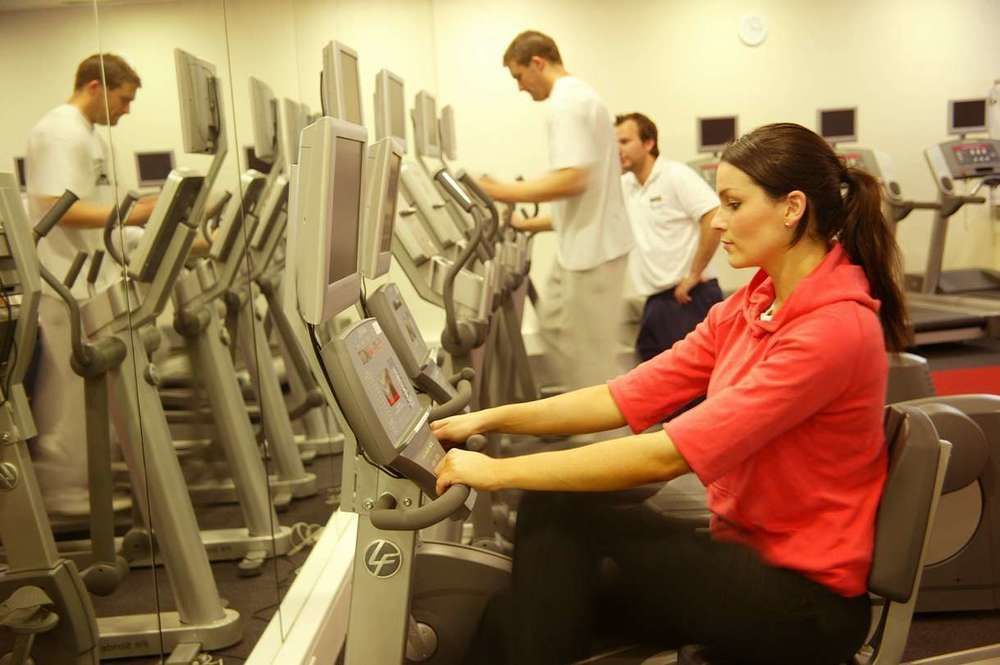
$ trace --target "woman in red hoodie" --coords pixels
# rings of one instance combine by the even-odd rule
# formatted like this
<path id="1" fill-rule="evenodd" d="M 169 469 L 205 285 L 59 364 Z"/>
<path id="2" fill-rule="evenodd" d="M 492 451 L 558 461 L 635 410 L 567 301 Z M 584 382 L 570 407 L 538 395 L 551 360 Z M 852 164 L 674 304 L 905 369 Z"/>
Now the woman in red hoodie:
<path id="1" fill-rule="evenodd" d="M 845 167 L 821 137 L 797 124 L 761 126 L 725 149 L 716 179 L 722 207 L 713 221 L 732 266 L 760 268 L 749 284 L 715 307 L 693 333 L 667 351 L 611 382 L 531 403 L 505 406 L 435 422 L 432 429 L 443 442 L 461 442 L 474 433 L 494 431 L 540 435 L 594 433 L 627 425 L 637 434 L 573 449 L 500 459 L 454 448 L 438 466 L 438 490 L 459 482 L 484 490 L 528 489 L 519 512 L 511 594 L 492 606 L 502 643 L 469 657 L 480 663 L 565 663 L 585 655 L 599 609 L 646 638 L 670 645 L 696 643 L 706 646 L 691 662 L 830 665 L 847 661 L 863 642 L 870 620 L 866 583 L 872 557 L 874 522 L 888 464 L 881 419 L 887 379 L 886 349 L 902 349 L 907 336 L 897 247 L 882 212 L 879 184 L 865 172 Z M 707 487 L 712 537 L 696 534 L 640 505 L 615 500 L 613 492 L 673 478 L 692 471 Z M 597 568 L 603 557 L 613 558 L 621 574 L 610 595 L 599 591 Z M 647 432 L 679 407 L 703 394 L 705 401 Z"/>

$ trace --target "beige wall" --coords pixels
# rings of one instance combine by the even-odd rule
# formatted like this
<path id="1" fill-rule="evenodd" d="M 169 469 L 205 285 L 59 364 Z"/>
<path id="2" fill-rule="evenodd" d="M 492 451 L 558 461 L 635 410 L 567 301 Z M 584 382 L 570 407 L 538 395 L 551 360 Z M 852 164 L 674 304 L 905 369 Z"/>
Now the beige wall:
<path id="1" fill-rule="evenodd" d="M 907 197 L 923 199 L 936 196 L 921 151 L 943 139 L 946 99 L 983 96 L 1000 71 L 1000 52 L 995 43 L 995 26 L 1000 25 L 1000 4 L 994 0 L 811 0 L 761 0 L 751 3 L 728 0 L 564 0 L 491 2 L 476 0 L 181 0 L 173 2 L 101 5 L 98 22 L 92 9 L 68 8 L 0 13 L 0 78 L 5 90 L 17 90 L 16 103 L 7 102 L 0 140 L 0 169 L 24 152 L 24 135 L 40 115 L 69 95 L 74 64 L 97 49 L 121 52 L 137 67 L 145 82 L 132 111 L 112 133 L 121 187 L 134 186 L 133 150 L 175 149 L 180 164 L 204 169 L 208 158 L 182 155 L 172 49 L 179 46 L 215 63 L 224 79 L 233 82 L 226 100 L 233 151 L 251 143 L 247 76 L 264 79 L 278 95 L 296 98 L 319 110 L 318 77 L 323 43 L 335 38 L 359 50 L 365 115 L 371 130 L 374 73 L 384 66 L 405 77 L 408 101 L 423 87 L 437 93 L 438 103 L 455 106 L 461 166 L 502 176 L 541 174 L 546 166 L 542 107 L 519 93 L 499 59 L 511 36 L 528 27 L 544 30 L 557 39 L 569 70 L 596 86 L 613 112 L 642 110 L 659 122 L 663 154 L 684 161 L 694 157 L 696 116 L 738 113 L 743 131 L 770 121 L 788 120 L 814 126 L 818 107 L 858 106 L 860 143 L 889 153 Z M 952 219 L 945 266 L 1000 265 L 1000 247 L 986 206 L 965 209 Z M 926 254 L 931 215 L 917 212 L 898 231 L 909 269 L 921 270 Z M 736 33 L 738 18 L 754 10 L 768 18 L 770 33 L 764 45 L 752 49 L 741 44 Z M 441 328 L 442 315 L 407 291 L 429 338 Z M 555 254 L 551 237 L 536 242 L 535 277 L 541 283 Z M 715 261 L 725 288 L 738 287 L 748 276 L 729 269 L 720 255 Z M 232 154 L 218 184 L 233 189 L 238 166 Z M 17 65 L 29 57 L 46 67 Z M 401 272 L 394 270 L 394 280 L 406 284 Z"/>
<path id="2" fill-rule="evenodd" d="M 924 199 L 937 196 L 921 151 L 927 146 L 944 139 L 946 102 L 950 98 L 983 97 L 1000 73 L 1000 50 L 996 44 L 996 26 L 1000 25 L 1000 4 L 992 0 L 810 0 L 758 0 L 752 3 L 727 0 L 569 0 L 485 2 L 462 0 L 434 0 L 440 103 L 454 104 L 463 163 L 506 175 L 541 172 L 546 164 L 542 109 L 517 89 L 499 60 L 510 39 L 521 29 L 539 29 L 555 37 L 568 70 L 594 85 L 614 113 L 641 110 L 659 123 L 661 153 L 684 162 L 695 157 L 697 116 L 738 114 L 742 131 L 772 121 L 794 121 L 814 128 L 817 108 L 858 106 L 859 144 L 879 148 L 892 156 L 900 182 L 908 197 Z M 946 248 L 946 266 L 1000 265 L 1000 249 L 986 207 L 967 208 L 953 218 Z M 916 213 L 901 226 L 899 237 L 909 270 L 921 270 L 926 257 L 931 215 Z M 736 36 L 739 17 L 758 11 L 770 23 L 768 41 L 756 48 L 745 47 Z M 737 287 L 747 277 L 727 267 L 719 256 L 716 261 L 725 288 Z M 545 274 L 552 257 L 536 253 L 536 274 Z"/>

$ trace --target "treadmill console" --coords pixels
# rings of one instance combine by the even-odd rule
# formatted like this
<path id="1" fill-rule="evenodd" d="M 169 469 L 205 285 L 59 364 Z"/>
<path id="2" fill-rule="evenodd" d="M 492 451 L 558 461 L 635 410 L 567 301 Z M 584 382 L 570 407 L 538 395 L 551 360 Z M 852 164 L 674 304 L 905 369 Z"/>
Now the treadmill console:
<path id="1" fill-rule="evenodd" d="M 989 139 L 979 139 L 977 140 L 959 140 L 946 142 L 932 146 L 924 152 L 938 187 L 945 193 L 953 193 L 953 180 L 959 180 L 1000 175 L 1000 141 Z"/>
<path id="2" fill-rule="evenodd" d="M 849 149 L 836 149 L 837 155 L 846 168 L 856 168 L 862 170 L 876 178 L 881 178 L 880 170 L 876 159 L 872 150 L 861 148 L 853 148 Z"/>
<path id="3" fill-rule="evenodd" d="M 379 323 L 374 319 L 366 319 L 356 323 L 321 349 L 322 358 L 345 416 L 367 458 L 376 464 L 390 468 L 412 480 L 428 495 L 436 497 L 434 468 L 446 453 L 430 431 L 428 421 L 429 411 L 419 403 L 415 392 Z"/>
<path id="4" fill-rule="evenodd" d="M 714 191 L 716 187 L 716 177 L 720 161 L 718 157 L 713 156 L 697 159 L 686 163 L 706 181 Z"/>

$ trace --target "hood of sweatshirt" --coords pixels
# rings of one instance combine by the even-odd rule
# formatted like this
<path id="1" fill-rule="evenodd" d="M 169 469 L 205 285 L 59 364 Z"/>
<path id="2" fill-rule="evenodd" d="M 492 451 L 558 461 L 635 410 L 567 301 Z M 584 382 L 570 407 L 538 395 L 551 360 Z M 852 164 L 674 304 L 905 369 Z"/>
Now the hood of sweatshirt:
<path id="1" fill-rule="evenodd" d="M 845 301 L 857 302 L 877 313 L 881 302 L 871 297 L 869 284 L 862 268 L 850 262 L 846 252 L 839 243 L 835 243 L 821 263 L 806 277 L 799 282 L 790 296 L 770 321 L 761 320 L 760 315 L 771 306 L 775 297 L 774 280 L 761 268 L 745 288 L 741 305 L 742 312 L 753 334 L 760 336 L 771 334 L 794 319 L 828 305 Z"/>

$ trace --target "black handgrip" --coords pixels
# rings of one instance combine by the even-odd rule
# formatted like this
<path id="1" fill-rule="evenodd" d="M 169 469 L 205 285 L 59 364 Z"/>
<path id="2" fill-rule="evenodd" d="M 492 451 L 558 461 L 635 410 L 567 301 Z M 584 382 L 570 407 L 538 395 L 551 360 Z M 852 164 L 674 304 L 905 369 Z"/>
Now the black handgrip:
<path id="1" fill-rule="evenodd" d="M 78 200 L 78 198 L 71 190 L 66 190 L 63 194 L 53 205 L 36 225 L 33 230 L 36 241 L 46 236 Z"/>
<path id="2" fill-rule="evenodd" d="M 429 503 L 417 508 L 408 510 L 390 509 L 376 509 L 369 512 L 369 517 L 372 525 L 379 529 L 390 531 L 416 531 L 429 527 L 446 519 L 461 509 L 464 505 L 471 491 L 467 485 L 456 484 L 451 486 L 441 495 Z"/>
<path id="3" fill-rule="evenodd" d="M 78 251 L 74 258 L 68 271 L 64 278 L 63 283 L 68 289 L 72 289 L 80 273 L 87 258 L 87 253 L 82 251 Z"/>
<path id="4" fill-rule="evenodd" d="M 471 367 L 463 367 L 460 371 L 452 375 L 448 380 L 451 385 L 457 387 L 458 383 L 463 380 L 474 381 L 477 372 Z"/>
<path id="5" fill-rule="evenodd" d="M 105 253 L 101 250 L 96 250 L 92 257 L 90 267 L 88 272 L 87 281 L 90 284 L 95 284 L 98 278 Z"/>
<path id="6" fill-rule="evenodd" d="M 465 443 L 465 448 L 470 451 L 477 452 L 481 452 L 486 448 L 488 441 L 484 435 L 480 434 L 474 434 L 467 439 Z"/>
<path id="7" fill-rule="evenodd" d="M 461 380 L 456 389 L 456 393 L 451 399 L 444 403 L 433 406 L 430 410 L 429 419 L 433 421 L 452 416 L 460 412 L 467 407 L 472 397 L 472 383 L 468 380 Z"/>
<path id="8" fill-rule="evenodd" d="M 135 192 L 129 191 L 122 200 L 118 208 L 112 208 L 105 223 L 103 237 L 104 243 L 108 253 L 119 265 L 125 265 L 125 259 L 122 252 L 118 251 L 113 242 L 112 233 L 117 224 L 125 224 L 132 208 L 139 199 L 139 195 Z"/>

